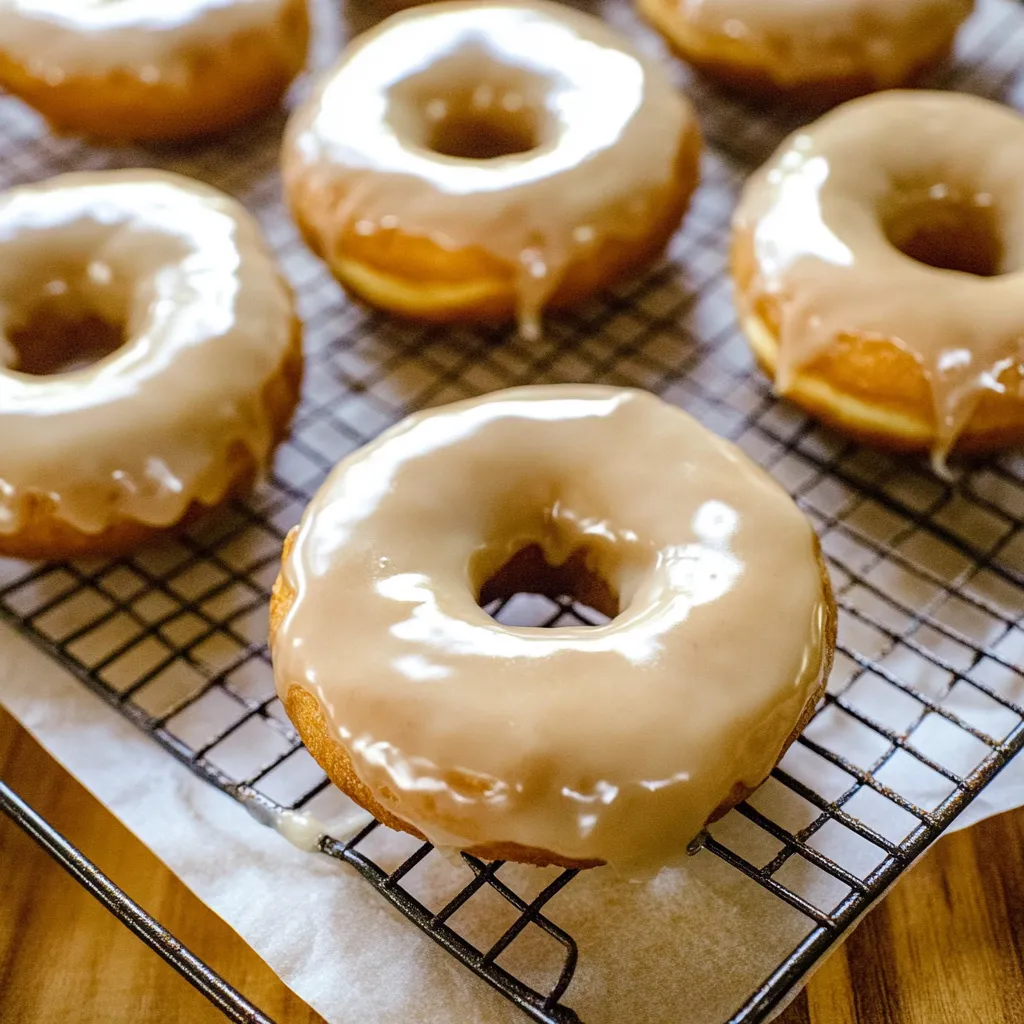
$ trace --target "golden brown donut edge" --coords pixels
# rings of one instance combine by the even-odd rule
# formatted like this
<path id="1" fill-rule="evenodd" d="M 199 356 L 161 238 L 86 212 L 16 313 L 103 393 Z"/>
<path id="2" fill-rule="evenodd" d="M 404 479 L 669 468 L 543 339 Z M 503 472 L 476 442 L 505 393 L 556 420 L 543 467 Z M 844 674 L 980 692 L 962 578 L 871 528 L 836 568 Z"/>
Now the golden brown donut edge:
<path id="1" fill-rule="evenodd" d="M 327 263 L 334 276 L 354 296 L 367 304 L 413 320 L 442 323 L 470 323 L 513 318 L 516 307 L 516 268 L 479 248 L 447 249 L 423 237 L 407 235 L 399 227 L 363 236 L 336 223 L 338 209 L 346 209 L 346 193 L 340 186 L 326 187 L 290 165 L 285 155 L 286 199 L 308 247 Z M 555 309 L 571 307 L 607 287 L 637 274 L 663 251 L 682 220 L 699 180 L 701 137 L 695 120 L 690 120 L 681 138 L 672 180 L 653 204 L 659 214 L 636 239 L 605 238 L 595 249 L 571 263 L 545 307 Z"/>
<path id="2" fill-rule="evenodd" d="M 291 83 L 305 65 L 310 29 L 306 0 L 289 0 L 276 24 L 240 33 L 219 48 L 204 47 L 186 55 L 188 72 L 183 82 L 146 82 L 124 71 L 112 70 L 104 75 L 68 75 L 62 82 L 50 82 L 4 52 L 0 42 L 0 86 L 40 112 L 56 130 L 113 141 L 171 142 L 219 134 L 245 123 L 278 104 Z"/>
<path id="3" fill-rule="evenodd" d="M 0 556 L 27 559 L 63 560 L 95 554 L 119 554 L 136 548 L 164 534 L 174 532 L 193 521 L 212 507 L 193 501 L 178 522 L 165 526 L 154 526 L 129 518 L 121 518 L 99 533 L 85 533 L 61 519 L 54 504 L 47 496 L 29 494 L 23 527 L 16 534 L 0 534 Z M 291 339 L 283 361 L 262 388 L 262 403 L 272 438 L 267 458 L 287 435 L 290 422 L 300 397 L 303 372 L 302 325 L 293 315 Z M 224 453 L 222 472 L 225 483 L 220 502 L 248 491 L 262 467 L 243 443 L 237 442 Z"/>
<path id="4" fill-rule="evenodd" d="M 825 109 L 883 88 L 869 72 L 819 78 L 793 83 L 781 83 L 773 72 L 771 60 L 754 46 L 731 38 L 702 31 L 681 21 L 677 0 L 637 0 L 637 9 L 646 21 L 656 29 L 679 57 L 702 74 L 730 90 L 760 101 L 789 103 L 808 109 Z M 936 40 L 934 46 L 916 60 L 900 81 L 887 83 L 884 88 L 911 87 L 926 80 L 947 62 L 952 52 L 959 24 Z"/>
<path id="5" fill-rule="evenodd" d="M 919 362 L 893 340 L 861 335 L 844 335 L 828 350 L 794 374 L 790 390 L 784 396 L 830 426 L 859 441 L 890 450 L 926 454 L 935 444 L 936 424 L 931 389 Z M 953 451 L 960 454 L 982 454 L 1024 443 L 1024 396 L 1024 371 L 1019 367 L 1008 367 L 999 378 L 1005 392 L 984 391 L 975 410 L 959 436 Z M 778 300 L 770 295 L 755 302 L 750 297 L 756 277 L 756 264 L 752 238 L 747 231 L 734 235 L 731 259 L 737 314 L 756 359 L 766 374 L 774 380 L 778 357 L 781 314 Z"/>
<path id="6" fill-rule="evenodd" d="M 427 842 L 427 836 L 381 804 L 357 775 L 348 752 L 334 737 L 318 699 L 298 682 L 289 681 L 285 687 L 278 684 L 278 692 L 285 692 L 284 706 L 308 751 L 336 786 L 384 825 Z M 810 721 L 824 692 L 833 662 L 837 632 L 838 616 L 830 579 L 816 535 L 814 543 L 826 610 L 826 620 L 823 631 L 822 669 L 819 685 L 808 697 L 797 724 L 784 742 L 775 761 L 776 765 Z M 485 860 L 506 860 L 542 867 L 553 866 L 572 869 L 584 869 L 604 865 L 602 860 L 575 860 L 550 851 L 509 842 L 497 841 L 471 847 L 464 852 Z M 297 595 L 280 572 L 273 587 L 270 606 L 270 643 L 272 649 L 276 634 Z M 736 782 L 726 799 L 713 811 L 705 824 L 713 823 L 755 791 L 768 775 L 754 783 Z M 282 555 L 283 563 L 289 559 L 299 528 L 295 526 L 286 537 Z"/>

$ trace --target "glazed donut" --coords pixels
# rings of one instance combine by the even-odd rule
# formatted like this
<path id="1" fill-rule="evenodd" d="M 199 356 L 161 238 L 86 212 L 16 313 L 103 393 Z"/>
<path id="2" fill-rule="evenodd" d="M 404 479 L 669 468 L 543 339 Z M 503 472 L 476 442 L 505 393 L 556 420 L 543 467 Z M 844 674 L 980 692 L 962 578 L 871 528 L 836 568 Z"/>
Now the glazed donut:
<path id="1" fill-rule="evenodd" d="M 32 105 L 57 128 L 101 138 L 152 141 L 178 140 L 226 131 L 275 106 L 305 63 L 309 31 L 307 0 L 120 0 L 104 3 L 93 0 L 0 0 L 0 86 Z"/>
<path id="2" fill-rule="evenodd" d="M 0 555 L 49 558 L 125 550 L 247 486 L 283 435 L 298 398 L 302 364 L 300 331 L 290 296 L 253 219 L 237 202 L 207 185 L 162 172 L 110 171 L 64 175 L 0 194 Z"/>
<path id="3" fill-rule="evenodd" d="M 642 391 L 598 386 L 552 385 L 508 390 L 414 415 L 335 468 L 288 539 L 271 606 L 272 655 L 278 692 L 308 749 L 337 785 L 388 826 L 481 856 L 578 868 L 608 862 L 633 878 L 648 874 L 683 853 L 692 837 L 760 784 L 812 714 L 830 669 L 837 623 L 832 593 L 813 529 L 785 492 L 740 452 L 679 410 Z M 479 605 L 522 590 L 580 597 L 614 618 L 604 626 L 542 629 L 500 625 Z"/>
<path id="4" fill-rule="evenodd" d="M 1024 118 L 1004 106 L 968 95 L 933 92 L 891 92 L 851 102 L 791 136 L 749 181 L 735 215 L 732 260 L 737 310 L 754 353 L 782 393 L 827 422 L 862 440 L 901 450 L 930 452 L 940 473 L 950 449 L 991 450 L 1024 441 L 1024 363 L 1020 346 L 1024 331 Z"/>
<path id="5" fill-rule="evenodd" d="M 357 40 L 289 124 L 283 150 L 284 189 L 296 219 L 312 249 L 325 259 L 338 280 L 363 300 L 397 313 L 433 321 L 502 319 L 517 314 L 525 334 L 535 334 L 543 305 L 568 306 L 640 267 L 661 251 L 680 221 L 698 177 L 699 133 L 692 110 L 661 69 L 633 51 L 629 43 L 597 19 L 550 2 L 439 2 L 395 15 Z"/>
<path id="6" fill-rule="evenodd" d="M 913 83 L 938 66 L 949 54 L 958 28 L 973 10 L 974 0 L 638 0 L 639 9 L 682 57 L 699 70 L 729 86 L 762 97 L 780 97 L 817 106 L 827 106 L 869 92 Z"/>

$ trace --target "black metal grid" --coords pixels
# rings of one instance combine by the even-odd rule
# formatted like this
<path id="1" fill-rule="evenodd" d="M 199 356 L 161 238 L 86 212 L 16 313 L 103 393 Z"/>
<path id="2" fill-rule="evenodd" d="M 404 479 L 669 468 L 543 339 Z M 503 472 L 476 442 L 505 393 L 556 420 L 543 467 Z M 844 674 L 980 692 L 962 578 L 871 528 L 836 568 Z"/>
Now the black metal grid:
<path id="1" fill-rule="evenodd" d="M 0 779 L 0 809 L 34 839 L 107 909 L 138 937 L 169 962 L 230 1019 L 241 1024 L 269 1024 L 273 1023 L 131 899 L 110 879 L 16 794 L 4 781 Z"/>
<path id="2" fill-rule="evenodd" d="M 839 656 L 823 707 L 767 785 L 704 838 L 701 856 L 716 855 L 807 916 L 808 935 L 731 1019 L 760 1021 L 838 937 L 1024 745 L 1024 460 L 1009 454 L 966 472 L 953 487 L 935 480 L 924 467 L 861 449 L 832 434 L 775 398 L 752 364 L 731 312 L 726 257 L 729 216 L 744 175 L 767 155 L 793 120 L 783 113 L 769 122 L 696 82 L 691 85 L 711 148 L 704 162 L 704 181 L 667 261 L 640 282 L 548 323 L 544 340 L 526 343 L 509 331 L 414 328 L 352 306 L 300 243 L 280 200 L 276 163 L 279 120 L 216 146 L 190 151 L 100 150 L 52 136 L 15 101 L 0 101 L 0 186 L 38 179 L 66 169 L 159 165 L 194 175 L 233 192 L 256 212 L 297 293 L 306 329 L 307 377 L 292 437 L 282 448 L 271 476 L 254 495 L 172 539 L 125 559 L 34 566 L 0 561 L 0 616 L 14 624 L 198 775 L 256 809 L 315 810 L 332 789 L 300 745 L 275 695 L 265 643 L 267 602 L 282 539 L 332 464 L 414 408 L 526 382 L 595 381 L 645 387 L 678 404 L 745 449 L 789 489 L 819 529 L 841 608 Z M 348 842 L 325 837 L 320 849 L 354 867 L 408 918 L 538 1021 L 575 1021 L 569 988 L 577 962 L 576 943 L 543 910 L 576 873 L 564 871 L 532 898 L 523 898 L 498 875 L 501 865 L 464 857 L 474 876 L 444 907 L 427 908 L 402 882 L 432 851 L 426 843 L 392 871 L 366 853 L 374 822 Z M 981 16 L 963 33 L 964 55 L 942 85 L 1024 101 L 1024 17 L 1003 0 L 983 0 Z M 497 962 L 530 924 L 539 925 L 561 948 L 556 982 L 541 991 L 518 979 Z M 487 950 L 479 949 L 452 924 L 455 913 L 486 888 L 516 910 L 515 922 Z M 532 622 L 586 621 L 587 612 L 566 600 L 531 608 Z M 846 863 L 834 836 L 857 836 L 872 856 Z M 629 7 L 612 0 L 603 9 L 610 20 L 637 31 Z M 754 844 L 735 825 L 742 820 L 757 832 Z M 887 784 L 899 767 L 900 791 Z"/>

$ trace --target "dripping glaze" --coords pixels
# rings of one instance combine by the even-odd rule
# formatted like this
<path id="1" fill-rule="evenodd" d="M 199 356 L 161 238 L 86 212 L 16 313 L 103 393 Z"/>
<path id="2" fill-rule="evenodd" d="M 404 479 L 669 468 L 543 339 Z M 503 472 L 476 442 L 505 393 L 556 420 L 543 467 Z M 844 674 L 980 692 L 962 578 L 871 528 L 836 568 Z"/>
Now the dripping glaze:
<path id="1" fill-rule="evenodd" d="M 122 516 L 160 527 L 177 522 L 193 500 L 210 506 L 221 498 L 228 481 L 228 453 L 234 444 L 244 445 L 261 465 L 272 443 L 260 391 L 282 365 L 295 334 L 291 299 L 253 219 L 238 203 L 209 186 L 164 172 L 109 171 L 65 175 L 0 194 L 0 533 L 16 534 L 22 526 L 34 494 L 46 496 L 60 518 L 85 533 L 98 533 Z M 58 300 L 71 316 L 84 311 L 123 327 L 125 344 L 97 362 L 71 372 L 38 377 L 20 372 L 10 332 L 39 302 Z"/>
<path id="2" fill-rule="evenodd" d="M 353 803 L 324 821 L 307 811 L 298 811 L 273 805 L 256 792 L 242 788 L 237 794 L 243 805 L 252 817 L 262 825 L 272 828 L 292 845 L 304 852 L 318 852 L 323 838 L 328 836 L 342 842 L 349 840 L 373 820 L 372 816 Z"/>
<path id="3" fill-rule="evenodd" d="M 932 398 L 935 426 L 932 454 L 938 472 L 945 472 L 945 459 L 986 390 L 1003 394 L 1002 375 L 1024 363 L 1024 197 L 1020 186 L 1024 155 L 1024 121 L 1017 111 L 968 95 L 922 92 L 889 92 L 849 103 L 790 137 L 747 185 L 735 217 L 736 236 L 751 239 L 756 271 L 750 289 L 737 291 L 743 317 L 755 321 L 759 301 L 768 296 L 780 304 L 777 388 L 786 394 L 796 373 L 844 337 L 881 338 L 911 354 L 921 368 Z M 991 277 L 929 265 L 901 252 L 887 234 L 887 218 L 895 213 L 925 210 L 932 221 L 953 207 L 989 211 L 1002 253 Z"/>
<path id="4" fill-rule="evenodd" d="M 604 861 L 638 878 L 676 859 L 738 783 L 754 786 L 766 776 L 828 671 L 833 615 L 812 529 L 786 493 L 740 453 L 678 410 L 643 392 L 595 386 L 550 386 L 515 389 L 416 415 L 340 464 L 313 499 L 282 569 L 282 584 L 295 594 L 272 640 L 275 679 L 283 700 L 297 686 L 317 697 L 334 737 L 348 752 L 359 779 L 396 814 L 438 844 L 463 849 L 498 840 L 550 851 L 578 861 Z M 477 604 L 482 584 L 511 556 L 528 544 L 539 545 L 552 566 L 585 547 L 588 565 L 618 596 L 619 614 L 600 628 L 511 627 L 497 623 Z"/>
<path id="5" fill-rule="evenodd" d="M 664 72 L 597 19 L 555 4 L 540 2 L 507 3 L 449 3 L 424 5 L 392 18 L 356 41 L 310 101 L 290 122 L 283 153 L 286 185 L 303 176 L 317 193 L 341 195 L 324 247 L 331 253 L 342 248 L 345 231 L 366 235 L 391 230 L 426 239 L 447 250 L 482 250 L 515 269 L 519 321 L 526 335 L 537 334 L 539 313 L 576 254 L 590 251 L 605 239 L 639 237 L 656 219 L 655 203 L 675 174 L 682 134 L 693 115 Z M 430 133 L 448 113 L 446 97 L 465 91 L 474 110 L 532 119 L 524 150 L 484 160 L 453 156 L 430 149 Z"/>

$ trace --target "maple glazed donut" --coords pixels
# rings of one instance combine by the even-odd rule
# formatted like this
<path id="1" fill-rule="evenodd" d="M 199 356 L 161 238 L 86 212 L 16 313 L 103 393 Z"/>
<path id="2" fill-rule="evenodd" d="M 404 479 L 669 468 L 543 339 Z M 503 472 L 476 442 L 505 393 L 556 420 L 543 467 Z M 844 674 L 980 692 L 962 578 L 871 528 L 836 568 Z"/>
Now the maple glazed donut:
<path id="1" fill-rule="evenodd" d="M 272 655 L 278 692 L 308 749 L 338 786 L 387 825 L 484 857 L 580 867 L 608 863 L 637 878 L 681 855 L 694 835 L 760 784 L 810 717 L 830 671 L 835 635 L 835 607 L 814 531 L 786 493 L 743 454 L 684 413 L 646 392 L 601 386 L 551 385 L 507 390 L 411 416 L 335 468 L 289 537 L 271 605 Z M 480 605 L 522 591 L 577 596 L 613 618 L 598 627 L 513 627 L 495 622 Z"/>
<path id="2" fill-rule="evenodd" d="M 635 52 L 627 40 L 594 17 L 548 2 L 433 3 L 397 14 L 356 40 L 289 125 L 282 153 L 286 195 L 304 236 L 342 284 L 369 303 L 409 317 L 438 321 L 504 319 L 516 314 L 525 334 L 536 334 L 541 307 L 573 304 L 655 258 L 678 226 L 697 180 L 700 138 L 694 113 L 661 68 Z"/>
<path id="3" fill-rule="evenodd" d="M 178 140 L 226 131 L 275 106 L 305 63 L 309 32 L 307 0 L 0 0 L 0 86 L 25 100 L 58 128 L 102 138 L 154 141 Z"/>
<path id="4" fill-rule="evenodd" d="M 285 431 L 298 397 L 302 366 L 301 335 L 292 300 L 253 219 L 237 202 L 208 185 L 154 170 L 68 174 L 0 194 L 0 555 L 49 558 L 126 549 L 244 488 L 264 465 Z"/>
<path id="5" fill-rule="evenodd" d="M 860 439 L 900 450 L 929 451 L 940 474 L 949 450 L 988 451 L 1024 441 L 1024 192 L 1024 116 L 993 102 L 964 94 L 895 91 L 853 101 L 792 135 L 749 181 L 735 215 L 732 261 L 738 314 L 756 357 L 775 380 L 776 389 L 822 419 Z"/>
<path id="6" fill-rule="evenodd" d="M 974 0 L 683 0 L 638 0 L 639 9 L 683 58 L 698 69 L 728 85 L 759 96 L 779 96 L 824 107 L 867 92 L 911 84 L 949 56 L 957 30 L 973 10 Z"/>

